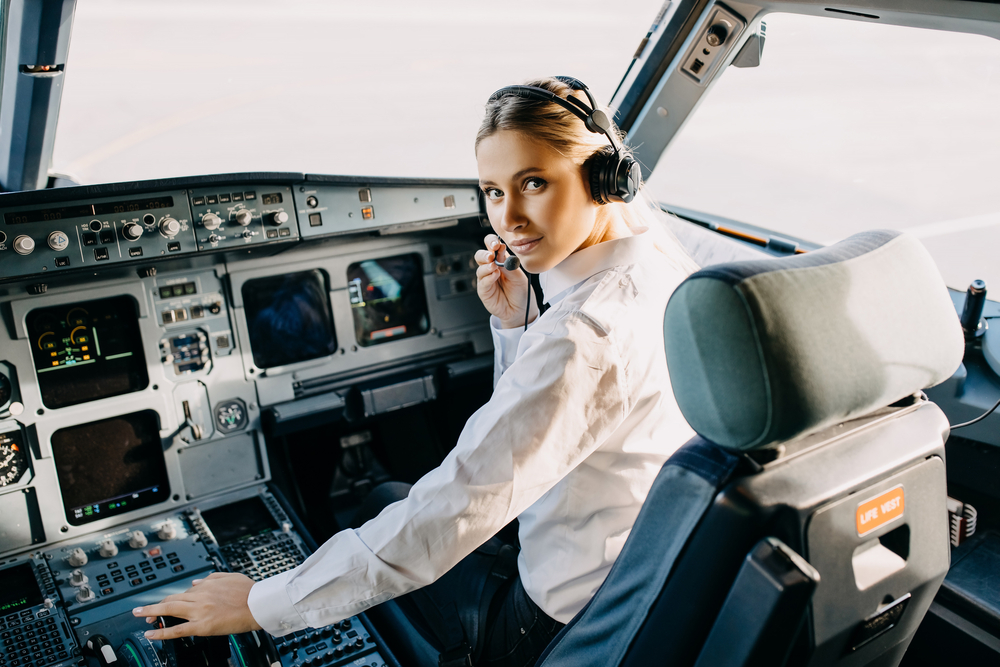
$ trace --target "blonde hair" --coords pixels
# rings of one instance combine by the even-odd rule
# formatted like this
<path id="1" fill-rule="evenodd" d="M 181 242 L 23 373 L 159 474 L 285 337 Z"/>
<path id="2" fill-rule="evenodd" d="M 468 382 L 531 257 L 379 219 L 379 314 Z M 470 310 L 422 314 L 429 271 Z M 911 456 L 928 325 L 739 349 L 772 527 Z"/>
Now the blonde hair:
<path id="1" fill-rule="evenodd" d="M 579 118 L 557 104 L 547 101 L 515 95 L 506 95 L 487 103 L 484 118 L 476 137 L 476 150 L 482 140 L 501 130 L 515 131 L 546 145 L 580 166 L 582 176 L 589 187 L 589 161 L 598 153 L 610 147 L 606 135 L 590 132 Z M 642 183 L 636 196 L 631 203 L 614 202 L 607 204 L 634 233 L 651 233 L 656 247 L 676 269 L 688 275 L 699 268 L 667 226 L 666 215 L 647 193 Z M 529 81 L 525 85 L 542 88 L 564 98 L 574 96 L 589 105 L 589 101 L 563 81 L 553 78 Z M 611 130 L 624 146 L 624 136 L 613 122 Z M 612 118 L 614 114 L 605 108 L 608 117 Z"/>

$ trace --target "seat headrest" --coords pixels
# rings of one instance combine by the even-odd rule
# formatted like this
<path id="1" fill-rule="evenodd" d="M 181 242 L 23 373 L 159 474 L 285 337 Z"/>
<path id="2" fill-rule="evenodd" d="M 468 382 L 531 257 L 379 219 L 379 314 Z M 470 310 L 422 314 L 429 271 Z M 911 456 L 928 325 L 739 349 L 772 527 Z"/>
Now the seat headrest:
<path id="1" fill-rule="evenodd" d="M 894 231 L 863 232 L 823 249 L 791 257 L 735 262 L 708 267 L 689 276 L 674 292 L 665 311 L 664 328 L 666 355 L 672 388 L 683 415 L 698 434 L 724 447 L 745 450 L 782 442 L 879 409 L 950 377 L 962 360 L 965 342 L 954 306 L 932 258 L 917 239 Z"/>

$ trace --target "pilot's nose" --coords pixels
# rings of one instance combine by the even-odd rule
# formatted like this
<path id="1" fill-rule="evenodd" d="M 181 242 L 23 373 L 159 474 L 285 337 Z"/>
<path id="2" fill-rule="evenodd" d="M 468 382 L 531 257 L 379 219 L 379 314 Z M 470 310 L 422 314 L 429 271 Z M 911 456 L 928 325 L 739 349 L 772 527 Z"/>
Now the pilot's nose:
<path id="1" fill-rule="evenodd" d="M 500 218 L 500 231 L 507 233 L 523 228 L 528 222 L 522 204 L 517 197 L 507 196 L 503 204 L 503 207 Z"/>

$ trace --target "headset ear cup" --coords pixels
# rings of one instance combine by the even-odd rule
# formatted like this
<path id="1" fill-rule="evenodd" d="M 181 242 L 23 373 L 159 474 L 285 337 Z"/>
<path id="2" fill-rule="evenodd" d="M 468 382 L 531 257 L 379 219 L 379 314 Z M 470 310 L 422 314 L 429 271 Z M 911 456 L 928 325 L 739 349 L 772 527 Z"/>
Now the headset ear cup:
<path id="1" fill-rule="evenodd" d="M 616 181 L 617 153 L 612 146 L 605 146 L 590 157 L 587 161 L 589 172 L 590 189 L 593 200 L 600 205 L 605 205 L 611 202 L 609 185 Z"/>
<path id="2" fill-rule="evenodd" d="M 618 161 L 616 168 L 616 192 L 611 195 L 611 199 L 625 203 L 629 203 L 633 200 L 637 193 L 641 182 L 641 169 L 637 161 L 633 158 L 631 154 L 625 153 Z"/>

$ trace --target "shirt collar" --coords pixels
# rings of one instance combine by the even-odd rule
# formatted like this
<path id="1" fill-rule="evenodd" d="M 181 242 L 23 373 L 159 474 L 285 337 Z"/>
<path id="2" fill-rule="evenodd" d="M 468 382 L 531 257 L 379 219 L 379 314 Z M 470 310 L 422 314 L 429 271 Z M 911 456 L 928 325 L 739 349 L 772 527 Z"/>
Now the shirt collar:
<path id="1" fill-rule="evenodd" d="M 651 241 L 651 234 L 641 233 L 631 236 L 602 242 L 575 252 L 549 271 L 540 274 L 539 279 L 547 303 L 554 304 L 563 297 L 568 290 L 595 275 L 615 266 L 633 264 L 641 252 Z"/>

